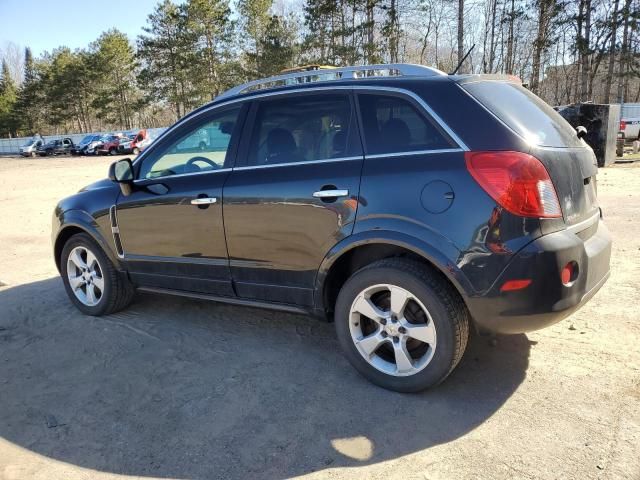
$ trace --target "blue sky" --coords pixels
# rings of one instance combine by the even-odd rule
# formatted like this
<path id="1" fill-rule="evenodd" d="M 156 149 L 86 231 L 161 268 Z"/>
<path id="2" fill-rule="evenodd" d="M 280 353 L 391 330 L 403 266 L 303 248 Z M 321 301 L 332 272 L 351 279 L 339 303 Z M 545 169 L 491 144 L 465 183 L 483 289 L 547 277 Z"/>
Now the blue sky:
<path id="1" fill-rule="evenodd" d="M 85 47 L 105 30 L 115 27 L 127 34 L 132 41 L 141 33 L 147 17 L 153 10 L 159 0 L 111 0 L 107 1 L 89 0 L 0 0 L 0 49 L 8 42 L 12 42 L 22 47 L 30 46 L 35 56 L 59 46 L 66 46 L 72 49 Z"/>

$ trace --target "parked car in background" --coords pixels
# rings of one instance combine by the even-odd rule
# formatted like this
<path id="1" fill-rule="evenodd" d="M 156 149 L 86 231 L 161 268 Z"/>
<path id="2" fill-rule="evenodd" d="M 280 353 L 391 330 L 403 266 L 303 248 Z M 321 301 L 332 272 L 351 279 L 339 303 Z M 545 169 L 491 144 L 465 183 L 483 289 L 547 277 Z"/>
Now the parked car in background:
<path id="1" fill-rule="evenodd" d="M 118 146 L 118 154 L 130 154 L 132 153 L 136 155 L 140 152 L 137 146 L 137 142 L 143 140 L 144 136 L 142 132 L 146 130 L 142 130 L 136 134 L 132 134 L 128 135 L 128 138 L 122 138 Z"/>
<path id="2" fill-rule="evenodd" d="M 626 118 L 622 118 L 620 124 L 620 130 L 623 134 L 624 140 L 627 142 L 632 142 L 640 139 L 640 117 L 630 117 Z"/>
<path id="3" fill-rule="evenodd" d="M 155 141 L 155 139 L 159 137 L 166 129 L 156 128 L 154 129 L 149 129 L 145 130 L 145 134 L 143 139 L 137 141 L 136 146 L 138 149 L 139 153 L 143 152 L 147 148 Z"/>
<path id="4" fill-rule="evenodd" d="M 42 138 L 35 138 L 35 137 L 19 148 L 20 156 L 30 157 L 28 156 L 34 157 L 36 156 L 37 150 L 39 147 L 43 146 L 45 142 Z"/>
<path id="5" fill-rule="evenodd" d="M 113 155 L 117 154 L 118 147 L 121 139 L 123 138 L 121 134 L 112 134 L 103 136 L 100 140 L 100 143 L 96 146 L 95 150 L 95 154 L 102 155 L 106 154 Z"/>
<path id="6" fill-rule="evenodd" d="M 86 155 L 88 149 L 93 148 L 99 141 L 101 137 L 100 135 L 95 135 L 91 134 L 84 137 L 78 144 L 74 145 L 71 149 L 71 154 L 76 155 Z"/>
<path id="7" fill-rule="evenodd" d="M 57 155 L 65 154 L 69 154 L 74 145 L 72 139 L 67 137 L 67 138 L 51 140 L 38 148 L 36 153 L 40 156 Z"/>

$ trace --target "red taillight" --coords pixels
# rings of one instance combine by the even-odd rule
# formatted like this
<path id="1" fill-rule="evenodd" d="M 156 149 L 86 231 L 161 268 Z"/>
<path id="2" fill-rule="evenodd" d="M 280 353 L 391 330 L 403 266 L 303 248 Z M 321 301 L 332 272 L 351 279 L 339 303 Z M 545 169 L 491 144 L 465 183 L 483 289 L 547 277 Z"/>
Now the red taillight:
<path id="1" fill-rule="evenodd" d="M 532 279 L 520 279 L 516 280 L 509 280 L 504 283 L 500 289 L 501 292 L 510 291 L 520 290 L 526 288 L 532 283 Z"/>
<path id="2" fill-rule="evenodd" d="M 570 286 L 576 279 L 578 275 L 578 264 L 573 261 L 566 264 L 561 271 L 561 279 L 562 283 L 566 286 Z"/>
<path id="3" fill-rule="evenodd" d="M 465 152 L 465 159 L 468 171 L 485 191 L 501 206 L 513 214 L 526 217 L 547 218 L 557 218 L 562 216 L 557 194 L 547 171 L 542 163 L 536 158 L 526 153 L 511 151 L 489 151 L 487 152 Z"/>
<path id="4" fill-rule="evenodd" d="M 620 121 L 620 126 L 619 130 L 622 131 L 624 131 L 626 128 L 626 122 L 623 120 Z"/>

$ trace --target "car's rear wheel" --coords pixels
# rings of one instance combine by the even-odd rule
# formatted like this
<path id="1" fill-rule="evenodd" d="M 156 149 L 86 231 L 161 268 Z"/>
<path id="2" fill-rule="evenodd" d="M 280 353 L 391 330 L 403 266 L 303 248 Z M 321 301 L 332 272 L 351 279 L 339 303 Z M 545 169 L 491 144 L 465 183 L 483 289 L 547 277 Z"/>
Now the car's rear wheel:
<path id="1" fill-rule="evenodd" d="M 85 314 L 96 316 L 113 313 L 124 308 L 129 305 L 133 298 L 134 288 L 125 276 L 118 272 L 99 246 L 89 235 L 82 233 L 71 236 L 65 245 L 62 251 L 60 262 L 62 276 L 67 294 L 77 308 Z"/>
<path id="2" fill-rule="evenodd" d="M 113 148 L 110 148 L 108 152 L 110 156 L 111 155 L 116 155 L 117 153 L 116 149 L 112 147 Z"/>
<path id="3" fill-rule="evenodd" d="M 416 392 L 436 385 L 445 379 L 460 361 L 466 347 L 469 329 L 469 318 L 467 309 L 458 294 L 444 278 L 418 262 L 396 258 L 378 261 L 354 273 L 341 288 L 336 305 L 335 317 L 337 336 L 348 359 L 361 374 L 374 383 L 384 388 L 402 392 Z"/>

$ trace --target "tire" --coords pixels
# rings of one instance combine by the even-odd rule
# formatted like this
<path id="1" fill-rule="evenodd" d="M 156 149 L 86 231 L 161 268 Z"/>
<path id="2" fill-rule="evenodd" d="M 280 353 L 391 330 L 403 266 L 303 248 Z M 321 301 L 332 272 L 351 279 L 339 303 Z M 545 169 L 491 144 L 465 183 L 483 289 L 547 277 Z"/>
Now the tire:
<path id="1" fill-rule="evenodd" d="M 354 273 L 345 283 L 339 293 L 334 314 L 337 337 L 348 360 L 363 376 L 378 386 L 398 392 L 417 392 L 437 385 L 450 374 L 462 358 L 469 337 L 469 313 L 460 296 L 444 277 L 418 262 L 399 258 L 391 258 L 375 262 Z M 384 312 L 387 318 L 380 320 L 384 325 L 358 312 L 371 303 L 361 303 L 368 297 L 378 309 L 374 313 Z M 398 315 L 394 315 L 390 306 L 393 294 L 396 299 L 408 298 L 404 303 L 396 301 L 396 305 L 404 305 Z M 417 340 L 410 335 L 420 336 L 428 341 Z M 377 344 L 374 350 L 363 346 Z M 366 353 L 361 350 L 370 350 L 371 354 L 365 359 Z M 410 356 L 403 357 L 399 350 Z M 362 342 L 365 338 L 374 343 Z"/>
<path id="2" fill-rule="evenodd" d="M 132 285 L 124 275 L 116 270 L 112 263 L 97 243 L 87 233 L 79 233 L 71 237 L 65 244 L 62 250 L 60 262 L 62 279 L 67 293 L 72 302 L 82 313 L 93 316 L 99 316 L 113 313 L 123 309 L 130 304 L 134 296 L 135 291 Z M 77 266 L 79 262 L 84 262 L 85 266 L 92 267 L 96 275 L 92 281 L 95 303 L 89 301 L 88 286 L 85 281 L 84 286 L 74 290 L 71 284 L 71 277 L 78 279 L 81 271 Z M 69 257 L 76 254 L 80 254 L 80 259 L 75 261 Z M 98 268 L 95 268 L 95 264 L 89 254 L 95 258 Z M 83 250 L 88 252 L 86 256 L 82 256 Z M 76 270 L 70 272 L 70 267 Z"/>
<path id="3" fill-rule="evenodd" d="M 140 152 L 138 148 L 136 146 L 132 151 L 133 154 L 137 156 Z"/>
<path id="4" fill-rule="evenodd" d="M 31 158 L 35 158 L 36 157 L 36 153 L 35 152 L 31 152 L 30 155 Z"/>
<path id="5" fill-rule="evenodd" d="M 113 147 L 109 149 L 108 154 L 111 156 L 118 154 L 117 153 L 115 149 L 115 147 L 114 149 Z"/>

